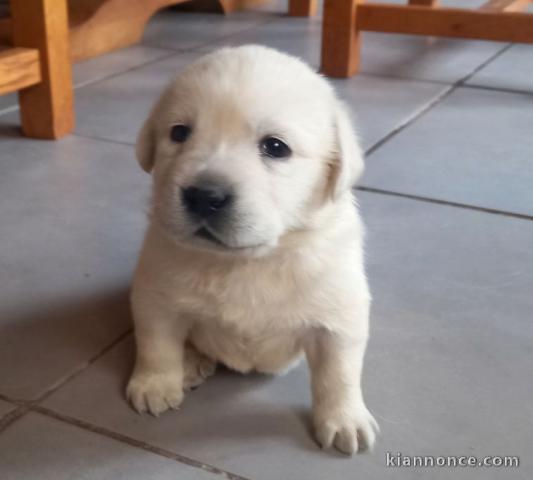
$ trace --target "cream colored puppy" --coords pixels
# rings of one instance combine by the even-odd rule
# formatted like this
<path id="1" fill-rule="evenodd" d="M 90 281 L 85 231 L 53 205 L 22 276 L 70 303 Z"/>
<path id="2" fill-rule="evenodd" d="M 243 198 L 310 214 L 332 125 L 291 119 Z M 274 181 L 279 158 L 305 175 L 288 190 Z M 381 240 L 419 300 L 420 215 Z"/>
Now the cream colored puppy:
<path id="1" fill-rule="evenodd" d="M 370 297 L 363 265 L 362 227 L 351 189 L 363 169 L 362 155 L 346 111 L 327 81 L 297 59 L 257 45 L 223 49 L 202 58 L 181 72 L 160 98 L 139 135 L 137 153 L 141 166 L 153 175 L 153 198 L 151 220 L 134 280 L 132 300 L 137 348 L 136 365 L 126 393 L 136 410 L 158 414 L 181 404 L 185 390 L 202 382 L 218 361 L 240 372 L 282 373 L 306 354 L 312 376 L 313 418 L 317 440 L 324 448 L 332 445 L 348 454 L 374 444 L 377 425 L 364 403 L 361 387 L 361 374 L 368 331 Z"/>

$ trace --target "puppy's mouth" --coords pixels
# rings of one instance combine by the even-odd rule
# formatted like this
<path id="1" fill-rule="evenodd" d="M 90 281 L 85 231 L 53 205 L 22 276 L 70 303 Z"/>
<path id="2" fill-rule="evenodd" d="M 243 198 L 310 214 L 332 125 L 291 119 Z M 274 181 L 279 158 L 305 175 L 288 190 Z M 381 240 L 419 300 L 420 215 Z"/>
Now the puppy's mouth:
<path id="1" fill-rule="evenodd" d="M 227 248 L 231 248 L 214 235 L 212 232 L 205 227 L 202 227 L 196 231 L 194 235 L 197 237 L 201 238 L 222 247 Z"/>
<path id="2" fill-rule="evenodd" d="M 238 246 L 233 246 L 229 245 L 223 241 L 218 237 L 216 233 L 204 226 L 203 226 L 194 233 L 194 236 L 205 240 L 217 246 L 227 250 L 243 250 L 257 248 L 263 245 Z"/>

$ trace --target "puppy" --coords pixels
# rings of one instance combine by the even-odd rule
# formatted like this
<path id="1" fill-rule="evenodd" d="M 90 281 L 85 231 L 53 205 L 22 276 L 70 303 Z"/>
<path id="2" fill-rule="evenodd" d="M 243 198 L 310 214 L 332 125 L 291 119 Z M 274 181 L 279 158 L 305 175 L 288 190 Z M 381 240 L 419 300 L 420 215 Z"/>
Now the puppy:
<path id="1" fill-rule="evenodd" d="M 350 189 L 363 170 L 362 155 L 347 112 L 327 81 L 297 59 L 265 47 L 247 46 L 223 49 L 207 55 L 183 70 L 160 98 L 138 136 L 137 154 L 141 167 L 154 176 L 151 220 L 135 275 L 131 296 L 137 349 L 136 364 L 126 392 L 135 410 L 156 415 L 180 405 L 186 390 L 204 381 L 218 361 L 240 372 L 255 371 L 274 374 L 286 371 L 305 354 L 312 377 L 313 421 L 317 440 L 323 448 L 333 446 L 347 454 L 373 446 L 378 427 L 364 403 L 361 387 L 361 374 L 368 333 L 370 296 L 363 264 L 363 227 Z"/>

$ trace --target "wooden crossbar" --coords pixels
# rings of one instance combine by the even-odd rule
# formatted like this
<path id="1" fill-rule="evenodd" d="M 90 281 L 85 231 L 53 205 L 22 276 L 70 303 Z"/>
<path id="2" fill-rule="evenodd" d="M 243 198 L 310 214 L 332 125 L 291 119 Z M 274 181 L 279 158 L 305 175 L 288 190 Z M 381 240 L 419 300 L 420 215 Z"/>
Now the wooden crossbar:
<path id="1" fill-rule="evenodd" d="M 362 0 L 325 0 L 324 4 L 321 71 L 327 75 L 335 77 L 348 77 L 357 72 L 359 66 L 361 43 L 361 32 L 366 31 L 446 37 L 522 43 L 533 43 L 533 14 L 522 12 L 531 0 L 490 0 L 477 10 L 437 7 L 438 0 L 409 0 L 409 5 L 385 4 L 377 3 L 367 4 Z"/>
<path id="2" fill-rule="evenodd" d="M 13 92 L 38 84 L 41 80 L 41 76 L 39 60 L 39 53 L 37 49 L 23 48 L 11 48 L 6 50 L 0 51 L 0 95 Z"/>
<path id="3" fill-rule="evenodd" d="M 533 15 L 513 12 L 495 12 L 484 10 L 470 10 L 446 8 L 431 8 L 420 6 L 412 6 L 381 4 L 363 4 L 357 7 L 357 13 L 356 24 L 358 29 L 368 31 L 411 34 L 476 39 L 511 42 L 533 43 Z"/>

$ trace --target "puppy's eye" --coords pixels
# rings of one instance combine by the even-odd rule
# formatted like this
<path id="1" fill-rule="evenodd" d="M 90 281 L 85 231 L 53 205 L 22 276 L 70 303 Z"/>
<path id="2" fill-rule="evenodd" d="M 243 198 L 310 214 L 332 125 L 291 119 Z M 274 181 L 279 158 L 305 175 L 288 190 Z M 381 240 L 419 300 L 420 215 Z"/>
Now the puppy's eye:
<path id="1" fill-rule="evenodd" d="M 172 141 L 178 143 L 182 143 L 187 140 L 191 133 L 191 129 L 189 126 L 181 124 L 177 124 L 172 126 L 170 133 L 170 137 Z"/>
<path id="2" fill-rule="evenodd" d="M 288 145 L 278 138 L 274 137 L 264 137 L 261 141 L 259 146 L 262 154 L 272 158 L 285 158 L 290 156 L 292 152 Z"/>

